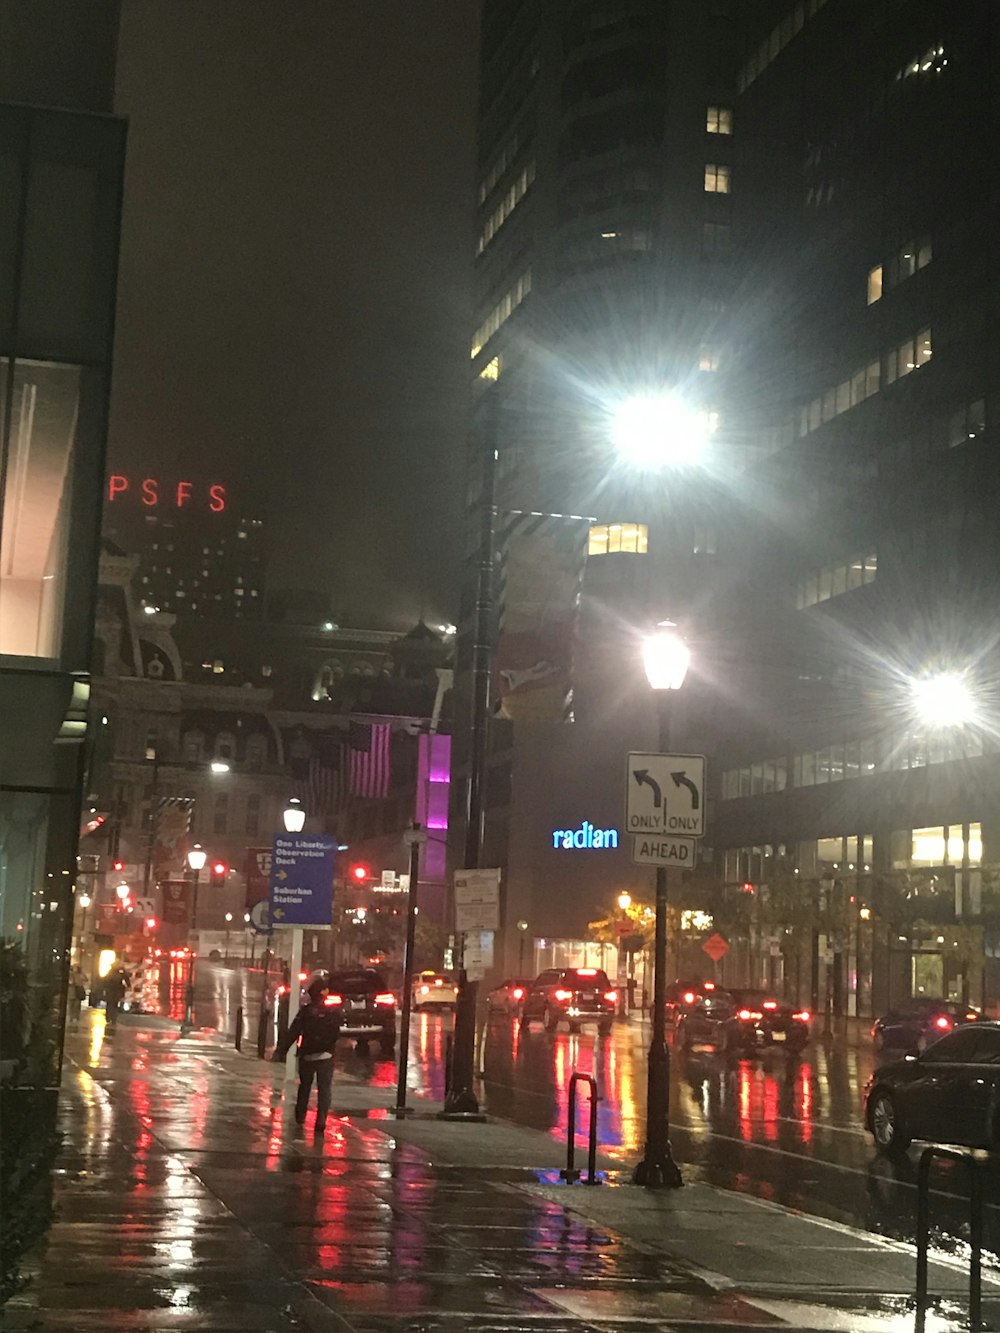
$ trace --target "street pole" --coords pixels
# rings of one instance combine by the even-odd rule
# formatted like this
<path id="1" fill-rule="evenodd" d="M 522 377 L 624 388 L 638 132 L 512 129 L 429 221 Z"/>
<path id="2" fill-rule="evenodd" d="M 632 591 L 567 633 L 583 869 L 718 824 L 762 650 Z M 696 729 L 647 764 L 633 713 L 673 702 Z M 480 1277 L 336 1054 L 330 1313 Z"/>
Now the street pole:
<path id="1" fill-rule="evenodd" d="M 483 839 L 488 735 L 492 666 L 494 554 L 496 507 L 498 409 L 497 388 L 487 390 L 482 457 L 481 511 L 475 616 L 472 649 L 472 684 L 469 771 L 466 795 L 465 869 L 480 869 Z M 455 1013 L 451 1079 L 444 1116 L 462 1117 L 480 1115 L 474 1085 L 477 982 L 469 980 L 464 964 L 463 948 Z"/>
<path id="2" fill-rule="evenodd" d="M 289 986 L 288 1024 L 290 1028 L 300 1007 L 301 983 L 299 977 L 302 965 L 303 942 L 304 932 L 303 927 L 293 927 L 292 932 L 292 947 Z M 285 1062 L 285 1082 L 294 1082 L 297 1077 L 297 1050 L 294 1044 L 289 1049 Z"/>
<path id="3" fill-rule="evenodd" d="M 666 1039 L 665 1008 L 667 945 L 668 872 L 664 865 L 656 868 L 655 944 L 654 955 L 653 1020 L 647 1067 L 646 1137 L 644 1157 L 635 1167 L 633 1183 L 651 1188 L 677 1188 L 683 1184 L 680 1172 L 673 1158 L 669 1135 L 670 1077 L 670 1055 Z M 661 754 L 669 753 L 673 689 L 656 690 L 658 710 L 658 746 Z"/>
<path id="4" fill-rule="evenodd" d="M 414 822 L 407 836 L 410 843 L 407 921 L 403 965 L 403 988 L 398 1061 L 397 1090 L 395 1113 L 397 1119 L 405 1118 L 406 1113 L 409 1032 L 412 1001 L 412 983 L 414 968 L 414 954 L 420 845 L 426 838 L 419 823 Z"/>
<path id="5" fill-rule="evenodd" d="M 191 930 L 190 935 L 192 940 L 188 980 L 185 995 L 185 1012 L 180 1031 L 182 1035 L 190 1032 L 194 1024 L 195 982 L 197 952 L 194 944 L 197 928 L 198 891 L 200 875 L 200 869 L 191 869 L 193 877 L 192 890 Z"/>

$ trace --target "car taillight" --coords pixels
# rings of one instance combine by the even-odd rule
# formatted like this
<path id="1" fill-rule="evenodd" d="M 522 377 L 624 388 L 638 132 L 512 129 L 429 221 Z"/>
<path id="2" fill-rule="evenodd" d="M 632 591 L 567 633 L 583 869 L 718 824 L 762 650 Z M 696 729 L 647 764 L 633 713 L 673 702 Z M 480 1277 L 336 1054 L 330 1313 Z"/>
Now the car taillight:
<path id="1" fill-rule="evenodd" d="M 811 1015 L 809 1011 L 804 1010 L 794 1013 L 792 1016 L 794 1020 L 806 1023 L 810 1021 Z"/>
<path id="2" fill-rule="evenodd" d="M 519 987 L 515 987 L 512 991 L 513 998 L 518 999 L 523 998 L 524 992 L 523 988 Z"/>
<path id="3" fill-rule="evenodd" d="M 717 987 L 714 982 L 706 981 L 703 987 L 707 992 L 713 990 Z"/>
<path id="4" fill-rule="evenodd" d="M 618 997 L 617 991 L 610 990 L 604 993 L 604 999 L 609 1002 L 613 1003 L 617 1001 Z"/>
<path id="5" fill-rule="evenodd" d="M 324 1005 L 327 1007 L 335 1007 L 343 1004 L 343 998 L 340 994 L 332 993 L 328 993 L 324 999 Z"/>
<path id="6" fill-rule="evenodd" d="M 952 1025 L 951 1021 L 947 1016 L 941 1015 L 934 1019 L 934 1026 L 941 1031 L 946 1031 L 950 1029 Z"/>
<path id="7" fill-rule="evenodd" d="M 304 971 L 300 971 L 298 974 L 298 979 L 301 983 L 308 979 L 308 972 Z"/>
<path id="8" fill-rule="evenodd" d="M 434 986 L 443 986 L 443 981 L 440 977 L 434 980 Z"/>
<path id="9" fill-rule="evenodd" d="M 772 1011 L 777 1009 L 778 1005 L 776 1001 L 768 1000 L 763 1002 L 763 1009 L 765 1010 Z"/>
<path id="10" fill-rule="evenodd" d="M 276 992 L 278 996 L 285 994 L 288 988 L 282 984 L 278 986 Z"/>
<path id="11" fill-rule="evenodd" d="M 979 1017 L 978 1013 L 973 1011 L 965 1013 L 965 1020 L 968 1022 L 977 1021 Z"/>
<path id="12" fill-rule="evenodd" d="M 597 969 L 589 968 L 577 969 L 577 975 L 584 977 L 592 977 L 597 975 Z"/>
<path id="13" fill-rule="evenodd" d="M 745 1008 L 738 1011 L 737 1017 L 743 1021 L 754 1021 L 762 1017 L 761 1011 L 753 1011 Z"/>
<path id="14" fill-rule="evenodd" d="M 695 1002 L 695 996 L 694 992 L 689 991 L 684 993 L 683 998 L 684 1003 L 691 1004 Z"/>
<path id="15" fill-rule="evenodd" d="M 429 987 L 425 984 L 420 987 L 421 994 L 425 994 L 429 993 Z"/>
<path id="16" fill-rule="evenodd" d="M 390 1005 L 395 1006 L 396 1000 L 394 993 L 388 992 L 375 994 L 374 1003 L 377 1005 Z"/>
<path id="17" fill-rule="evenodd" d="M 572 991 L 561 989 L 557 989 L 554 993 L 554 998 L 558 1001 L 564 1002 L 572 999 Z"/>

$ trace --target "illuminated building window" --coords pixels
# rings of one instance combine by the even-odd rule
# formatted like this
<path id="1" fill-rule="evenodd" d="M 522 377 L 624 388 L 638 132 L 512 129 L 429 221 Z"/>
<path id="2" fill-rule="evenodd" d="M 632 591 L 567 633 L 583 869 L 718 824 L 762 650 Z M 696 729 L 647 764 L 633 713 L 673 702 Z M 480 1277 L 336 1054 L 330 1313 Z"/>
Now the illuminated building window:
<path id="1" fill-rule="evenodd" d="M 943 45 L 932 45 L 919 55 L 914 57 L 896 71 L 895 78 L 897 82 L 922 76 L 931 77 L 941 74 L 948 63 Z"/>
<path id="2" fill-rule="evenodd" d="M 871 267 L 868 273 L 867 286 L 867 304 L 872 304 L 881 299 L 883 292 L 883 268 L 881 264 Z"/>
<path id="3" fill-rule="evenodd" d="M 474 359 L 531 291 L 531 270 L 527 269 L 517 280 L 511 288 L 489 313 L 474 335 L 470 356 Z"/>
<path id="4" fill-rule="evenodd" d="M 626 522 L 592 526 L 589 531 L 588 556 L 593 556 L 620 553 L 646 554 L 648 545 L 648 527 L 644 524 Z"/>
<path id="5" fill-rule="evenodd" d="M 498 380 L 502 372 L 502 358 L 498 355 L 485 364 L 480 372 L 480 378 L 491 381 Z"/>
<path id="6" fill-rule="evenodd" d="M 707 110 L 706 125 L 706 132 L 727 135 L 732 134 L 732 109 L 728 107 L 716 106 L 709 106 Z"/>
<path id="7" fill-rule="evenodd" d="M 947 865 L 961 866 L 964 862 L 967 849 L 969 865 L 979 865 L 982 861 L 982 839 L 981 826 L 978 822 L 970 824 L 967 844 L 961 824 L 917 829 L 911 830 L 909 867 L 927 867 Z M 901 865 L 893 868 L 906 868 Z"/>
<path id="8" fill-rule="evenodd" d="M 704 176 L 704 188 L 706 192 L 715 193 L 730 193 L 730 167 L 725 164 L 706 164 Z"/>
<path id="9" fill-rule="evenodd" d="M 857 556 L 845 561 L 830 565 L 806 577 L 797 584 L 796 609 L 804 609 L 875 581 L 878 567 L 877 554 L 873 551 L 861 556 Z"/>
<path id="10" fill-rule="evenodd" d="M 913 337 L 907 339 L 889 351 L 884 358 L 884 374 L 886 384 L 891 384 L 911 373 L 925 364 L 932 358 L 932 341 L 931 332 L 928 327 Z"/>
<path id="11" fill-rule="evenodd" d="M 720 356 L 718 348 L 708 344 L 703 344 L 699 351 L 698 366 L 699 370 L 705 372 L 716 372 L 719 367 L 719 362 Z"/>
<path id="12" fill-rule="evenodd" d="M 508 167 L 512 164 L 517 154 L 519 146 L 519 141 L 516 134 L 506 143 L 493 163 L 489 171 L 481 182 L 479 189 L 479 204 L 484 203 L 486 199 Z"/>
<path id="13" fill-rule="evenodd" d="M 480 234 L 477 249 L 477 255 L 483 253 L 494 237 L 524 197 L 535 178 L 536 169 L 535 160 L 531 159 L 515 179 L 496 206 L 486 219 Z"/>
<path id="14" fill-rule="evenodd" d="M 787 45 L 826 2 L 826 0 L 799 0 L 796 4 L 758 45 L 737 73 L 737 87 L 739 92 L 745 91 L 781 53 Z"/>

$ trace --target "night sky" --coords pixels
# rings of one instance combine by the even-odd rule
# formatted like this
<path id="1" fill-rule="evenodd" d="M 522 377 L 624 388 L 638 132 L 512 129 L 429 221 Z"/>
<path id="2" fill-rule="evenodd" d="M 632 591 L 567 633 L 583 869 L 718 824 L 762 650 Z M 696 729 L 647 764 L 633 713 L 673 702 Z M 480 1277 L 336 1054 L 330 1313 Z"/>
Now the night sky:
<path id="1" fill-rule="evenodd" d="M 431 622 L 455 616 L 468 358 L 478 3 L 464 0 L 125 0 L 118 69 L 118 110 L 130 120 L 109 461 L 114 470 L 223 481 L 269 522 L 273 585 L 330 588 L 347 624 L 406 628 L 423 609 Z"/>

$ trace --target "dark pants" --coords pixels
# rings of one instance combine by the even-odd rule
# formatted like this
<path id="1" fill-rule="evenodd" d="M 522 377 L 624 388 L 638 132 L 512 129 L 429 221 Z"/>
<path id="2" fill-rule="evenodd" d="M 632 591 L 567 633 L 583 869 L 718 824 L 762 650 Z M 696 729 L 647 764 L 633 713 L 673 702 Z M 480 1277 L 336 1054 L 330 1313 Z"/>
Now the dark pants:
<path id="1" fill-rule="evenodd" d="M 317 1087 L 318 1103 L 316 1121 L 316 1130 L 324 1128 L 331 1102 L 333 1074 L 333 1058 L 311 1061 L 300 1058 L 298 1064 L 299 1086 L 296 1100 L 295 1115 L 296 1120 L 300 1125 L 304 1122 L 309 1101 L 312 1082 L 315 1077 Z"/>

